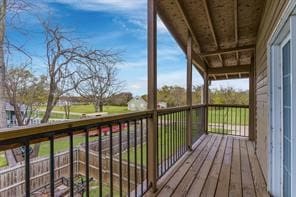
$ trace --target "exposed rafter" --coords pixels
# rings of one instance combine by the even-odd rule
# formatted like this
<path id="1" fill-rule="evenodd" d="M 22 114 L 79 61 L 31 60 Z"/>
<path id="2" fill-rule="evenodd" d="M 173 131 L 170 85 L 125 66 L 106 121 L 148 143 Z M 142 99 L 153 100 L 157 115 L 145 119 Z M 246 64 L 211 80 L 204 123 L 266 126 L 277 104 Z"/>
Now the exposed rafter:
<path id="1" fill-rule="evenodd" d="M 193 40 L 196 46 L 199 53 L 201 53 L 201 50 L 200 45 L 195 36 L 195 34 L 190 24 L 192 24 L 189 20 L 187 16 L 184 12 L 184 10 L 181 4 L 180 0 L 176 0 L 175 2 L 177 6 L 179 11 L 182 16 L 190 34 L 191 34 Z M 199 59 L 201 59 L 204 63 L 203 67 L 206 69 L 206 63 L 208 66 L 208 63 L 206 59 L 207 58 L 199 57 Z M 193 54 L 193 61 L 198 57 L 196 57 Z"/>
<path id="2" fill-rule="evenodd" d="M 211 32 L 212 35 L 216 46 L 218 51 L 220 48 L 219 43 L 218 43 L 216 34 L 214 29 L 212 20 L 210 12 L 208 6 L 207 0 L 203 0 L 203 2 L 207 18 Z M 224 65 L 223 59 L 221 54 L 216 54 L 218 55 L 220 60 L 222 64 L 223 67 Z"/>
<path id="3" fill-rule="evenodd" d="M 186 14 L 184 13 L 182 5 L 181 6 L 180 0 L 176 0 L 175 2 L 179 10 L 180 14 L 181 14 L 188 29 L 190 33 L 195 44 L 196 44 L 199 51 L 200 53 L 201 51 L 200 45 L 199 43 L 196 39 L 194 31 L 192 29 L 190 24 L 191 24 Z"/>
<path id="4" fill-rule="evenodd" d="M 221 49 L 216 51 L 206 52 L 199 54 L 201 56 L 205 57 L 210 56 L 214 56 L 220 54 L 233 53 L 237 52 L 250 51 L 254 51 L 255 49 L 255 45 L 248 45 L 250 46 L 236 47 L 237 48 Z"/>

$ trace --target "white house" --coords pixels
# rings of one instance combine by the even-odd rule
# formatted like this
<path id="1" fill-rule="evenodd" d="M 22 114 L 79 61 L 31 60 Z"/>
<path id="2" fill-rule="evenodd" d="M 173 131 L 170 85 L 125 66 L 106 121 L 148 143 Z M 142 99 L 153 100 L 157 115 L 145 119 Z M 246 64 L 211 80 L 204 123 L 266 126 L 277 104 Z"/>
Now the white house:
<path id="1" fill-rule="evenodd" d="M 147 103 L 143 98 L 139 97 L 136 97 L 132 99 L 128 102 L 128 110 L 131 111 L 142 111 L 147 109 Z"/>
<path id="2" fill-rule="evenodd" d="M 158 102 L 157 104 L 157 108 L 160 109 L 168 108 L 167 107 L 167 103 L 165 102 Z"/>

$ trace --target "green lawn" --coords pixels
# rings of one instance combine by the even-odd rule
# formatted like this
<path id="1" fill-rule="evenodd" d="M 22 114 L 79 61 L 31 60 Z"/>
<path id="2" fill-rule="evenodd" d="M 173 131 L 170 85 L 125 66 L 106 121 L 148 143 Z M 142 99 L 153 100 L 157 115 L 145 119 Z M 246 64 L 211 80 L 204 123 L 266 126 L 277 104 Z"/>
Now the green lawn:
<path id="1" fill-rule="evenodd" d="M 54 141 L 54 152 L 57 153 L 69 150 L 69 139 L 67 138 L 62 138 Z M 47 142 L 42 142 L 40 148 L 38 156 L 47 156 L 49 155 L 50 147 L 49 148 L 50 144 L 49 141 L 45 141 Z M 82 135 L 78 135 L 80 136 L 74 136 L 73 139 L 73 147 L 78 146 L 83 143 L 85 142 L 85 137 Z M 98 139 L 98 137 L 90 137 L 89 140 L 90 142 Z"/>
<path id="2" fill-rule="evenodd" d="M 185 136 L 183 137 L 179 136 L 176 130 L 173 130 L 169 131 L 168 128 L 164 128 L 163 130 L 159 130 L 159 136 L 158 147 L 159 145 L 158 151 L 158 155 L 159 163 L 161 163 L 161 159 L 164 160 L 168 159 L 174 153 L 183 145 L 185 144 Z M 147 159 L 147 155 L 146 154 L 147 148 L 146 144 L 147 143 L 143 144 L 143 149 L 141 152 L 141 145 L 137 145 L 136 155 L 137 159 L 137 164 L 141 166 L 141 155 L 143 151 L 143 165 L 146 166 Z M 132 147 L 129 152 L 130 156 L 130 161 L 131 163 L 135 163 L 135 149 L 136 148 Z M 126 150 L 122 155 L 122 160 L 127 160 L 128 158 L 128 153 Z M 176 142 L 178 138 L 180 141 Z M 181 130 L 185 132 L 185 129 Z"/>
<path id="3" fill-rule="evenodd" d="M 65 115 L 62 113 L 58 113 L 52 112 L 50 118 L 53 119 L 65 119 Z M 74 114 L 70 114 L 70 119 L 77 119 L 81 118 L 81 115 Z M 42 118 L 44 114 L 44 112 L 39 112 L 39 118 Z"/>
<path id="4" fill-rule="evenodd" d="M 87 105 L 73 105 L 71 108 L 71 112 L 78 113 L 95 113 L 95 111 L 93 105 L 89 104 Z M 124 113 L 129 112 L 127 106 L 104 106 L 103 109 L 103 111 L 108 113 L 109 114 L 113 114 Z M 52 110 L 55 111 L 59 111 L 64 112 L 64 111 L 63 107 L 57 106 Z M 44 110 L 45 110 L 45 107 L 42 107 L 39 109 Z M 63 114 L 62 115 L 63 117 Z"/>
<path id="5" fill-rule="evenodd" d="M 5 153 L 4 152 L 0 152 L 0 167 L 2 167 L 7 166 L 7 162 L 5 157 Z"/>
<path id="6" fill-rule="evenodd" d="M 218 123 L 242 125 L 248 125 L 249 123 L 249 109 L 247 108 L 240 109 L 238 108 L 232 108 L 218 109 L 210 108 L 208 112 L 209 123 Z"/>
<path id="7" fill-rule="evenodd" d="M 90 191 L 89 193 L 90 197 L 94 197 L 99 196 L 100 192 L 99 188 L 99 183 L 96 181 L 94 180 L 90 182 Z M 109 196 L 110 192 L 110 188 L 107 184 L 103 184 L 102 187 L 102 196 Z M 80 177 L 76 179 L 76 182 L 81 183 L 81 177 L 85 182 L 86 178 L 83 176 L 79 176 Z M 113 187 L 113 196 L 120 196 L 118 191 Z M 86 196 L 86 194 L 85 192 L 83 196 Z"/>
<path id="8" fill-rule="evenodd" d="M 90 185 L 90 193 L 89 191 L 90 197 L 94 197 L 99 196 L 99 191 L 100 193 L 99 188 L 101 187 L 99 187 L 97 182 L 92 182 Z M 102 196 L 109 196 L 110 192 L 110 190 L 109 186 L 105 185 L 103 185 L 102 190 Z M 119 192 L 117 191 L 113 188 L 113 196 L 120 196 Z M 83 196 L 86 196 L 85 192 Z"/>

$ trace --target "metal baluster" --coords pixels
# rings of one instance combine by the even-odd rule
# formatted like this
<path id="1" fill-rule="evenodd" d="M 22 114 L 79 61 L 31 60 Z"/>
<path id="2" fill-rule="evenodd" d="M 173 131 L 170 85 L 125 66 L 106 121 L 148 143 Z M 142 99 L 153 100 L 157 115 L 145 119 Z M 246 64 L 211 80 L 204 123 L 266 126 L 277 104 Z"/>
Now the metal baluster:
<path id="1" fill-rule="evenodd" d="M 55 189 L 55 179 L 54 174 L 55 176 L 54 167 L 55 169 L 54 164 L 55 164 L 54 157 L 54 136 L 50 136 L 50 189 L 51 197 L 54 197 Z"/>
<path id="2" fill-rule="evenodd" d="M 119 123 L 119 191 L 121 197 L 122 195 L 122 125 L 123 124 Z"/>
<path id="3" fill-rule="evenodd" d="M 26 142 L 25 145 L 25 189 L 26 197 L 30 197 L 30 149 L 29 142 Z"/>
<path id="4" fill-rule="evenodd" d="M 110 149 L 109 147 L 110 159 L 109 163 L 110 167 L 110 186 L 109 184 L 110 188 L 110 196 L 112 197 L 113 195 L 113 150 L 112 146 L 113 146 L 112 140 L 113 134 L 113 129 L 112 125 L 109 125 L 109 141 Z"/>
<path id="5" fill-rule="evenodd" d="M 135 120 L 134 123 L 135 124 L 134 127 L 134 161 L 135 159 L 134 168 L 134 173 L 135 179 L 134 177 L 135 185 L 135 196 L 137 197 L 137 120 Z"/>
<path id="6" fill-rule="evenodd" d="M 127 122 L 127 149 L 128 169 L 127 167 L 128 175 L 128 182 L 127 186 L 128 184 L 128 188 L 127 191 L 128 189 L 128 194 L 126 195 L 130 196 L 130 124 L 131 123 Z"/>
<path id="7" fill-rule="evenodd" d="M 241 127 L 242 123 L 242 119 L 241 108 L 239 108 L 240 112 L 239 111 L 240 119 L 240 125 L 239 130 L 240 128 L 240 136 L 242 136 L 242 131 Z"/>
<path id="8" fill-rule="evenodd" d="M 86 183 L 86 197 L 89 197 L 89 134 L 88 129 L 86 129 L 84 130 L 85 134 L 85 163 L 86 163 L 85 167 Z"/>
<path id="9" fill-rule="evenodd" d="M 74 169 L 73 165 L 74 161 L 73 156 L 73 134 L 74 133 L 70 132 L 69 141 L 69 145 L 70 161 L 70 196 L 73 197 L 74 195 Z"/>
<path id="10" fill-rule="evenodd" d="M 140 141 L 141 145 L 141 197 L 143 194 L 143 183 L 144 179 L 143 176 L 144 178 L 143 171 L 143 119 L 141 119 L 140 122 L 141 131 L 140 136 L 141 134 L 140 138 L 141 142 Z"/>
<path id="11" fill-rule="evenodd" d="M 148 148 L 149 150 L 148 143 L 148 131 L 149 133 L 148 128 L 148 118 L 146 118 L 145 122 L 146 120 L 146 188 L 147 190 L 149 186 L 148 184 L 149 180 L 148 182 Z"/>
<path id="12" fill-rule="evenodd" d="M 161 144 L 160 142 L 161 146 L 160 144 L 161 156 L 161 174 L 165 173 L 164 172 L 163 167 L 164 167 L 163 162 L 164 162 L 163 147 L 164 140 L 163 135 L 164 131 L 163 133 L 163 118 L 160 114 L 160 125 L 161 139 L 160 138 Z"/>
<path id="13" fill-rule="evenodd" d="M 101 179 L 103 179 L 102 168 L 102 136 L 101 127 L 96 128 L 98 129 L 98 143 L 99 149 L 98 147 L 99 151 L 98 149 L 99 153 L 99 196 L 101 197 L 102 195 L 103 180 Z"/>

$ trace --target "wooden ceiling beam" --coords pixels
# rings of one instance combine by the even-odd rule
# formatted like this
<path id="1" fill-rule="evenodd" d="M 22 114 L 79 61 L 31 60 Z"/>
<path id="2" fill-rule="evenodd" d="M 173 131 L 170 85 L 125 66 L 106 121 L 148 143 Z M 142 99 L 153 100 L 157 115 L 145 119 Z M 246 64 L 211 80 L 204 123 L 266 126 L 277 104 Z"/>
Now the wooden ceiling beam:
<path id="1" fill-rule="evenodd" d="M 201 56 L 205 57 L 210 56 L 214 56 L 220 54 L 234 53 L 236 52 L 253 51 L 255 50 L 255 45 L 250 45 L 248 46 L 238 47 L 226 49 L 221 49 L 216 51 L 206 52 L 199 54 Z"/>
<path id="2" fill-rule="evenodd" d="M 213 25 L 212 19 L 208 6 L 207 0 L 203 0 L 203 3 L 205 10 L 208 22 L 211 32 L 212 35 L 216 46 L 217 48 L 218 51 L 220 48 L 219 44 L 217 40 L 217 38 Z M 221 54 L 216 54 L 218 55 L 220 60 L 222 64 L 222 66 L 224 66 L 224 62 Z"/>
<path id="3" fill-rule="evenodd" d="M 249 77 L 248 75 L 244 75 L 239 78 L 238 75 L 228 75 L 228 78 L 225 77 L 225 75 L 216 75 L 214 79 L 214 75 L 211 75 L 210 80 L 213 81 L 225 80 L 236 79 L 240 79 L 249 78 Z"/>
<path id="4" fill-rule="evenodd" d="M 207 70 L 209 75 L 222 74 L 227 74 L 244 73 L 248 73 L 250 70 L 250 66 L 252 65 L 241 65 L 237 66 L 231 66 L 215 68 L 208 68 L 208 70 Z"/>

